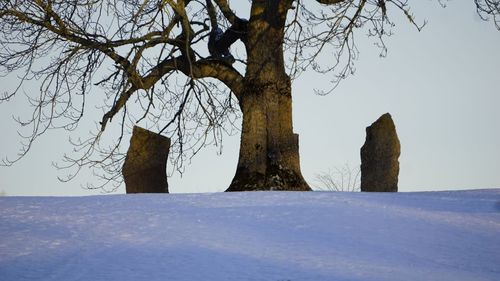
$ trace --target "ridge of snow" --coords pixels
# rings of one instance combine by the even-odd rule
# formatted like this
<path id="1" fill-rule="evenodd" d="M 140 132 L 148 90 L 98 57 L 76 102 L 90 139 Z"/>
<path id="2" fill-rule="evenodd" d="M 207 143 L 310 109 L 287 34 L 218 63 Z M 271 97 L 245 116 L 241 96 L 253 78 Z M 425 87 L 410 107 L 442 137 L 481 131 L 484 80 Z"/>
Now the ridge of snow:
<path id="1" fill-rule="evenodd" d="M 291 280 L 454 280 L 500 280 L 500 189 L 464 191 L 401 193 L 280 192 L 217 193 L 213 194 L 115 195 L 79 197 L 0 197 L 0 280 L 210 280 Z"/>

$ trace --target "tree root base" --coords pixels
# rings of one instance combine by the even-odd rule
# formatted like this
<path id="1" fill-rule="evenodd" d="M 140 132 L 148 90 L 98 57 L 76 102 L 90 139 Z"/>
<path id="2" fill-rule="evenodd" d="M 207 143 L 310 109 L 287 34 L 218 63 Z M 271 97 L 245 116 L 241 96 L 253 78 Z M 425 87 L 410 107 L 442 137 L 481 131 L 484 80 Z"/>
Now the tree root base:
<path id="1" fill-rule="evenodd" d="M 271 173 L 264 174 L 255 172 L 253 173 L 243 168 L 238 168 L 235 176 L 232 182 L 226 192 L 256 191 L 310 191 L 312 190 L 304 179 L 301 174 L 291 170 L 281 169 L 276 169 Z"/>

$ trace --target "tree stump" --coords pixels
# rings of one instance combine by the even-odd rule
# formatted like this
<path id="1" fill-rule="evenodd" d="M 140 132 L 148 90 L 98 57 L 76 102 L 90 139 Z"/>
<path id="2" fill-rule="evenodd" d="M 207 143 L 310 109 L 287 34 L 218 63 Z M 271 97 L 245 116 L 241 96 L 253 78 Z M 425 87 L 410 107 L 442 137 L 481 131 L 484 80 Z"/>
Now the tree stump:
<path id="1" fill-rule="evenodd" d="M 370 126 L 366 128 L 366 140 L 361 149 L 361 191 L 374 192 L 398 192 L 398 185 L 399 163 L 398 159 L 400 155 L 400 144 L 394 123 L 390 114 L 387 113 L 382 116 Z"/>
<path id="2" fill-rule="evenodd" d="M 170 145 L 170 140 L 169 138 L 142 128 L 135 125 L 127 154 L 122 170 L 123 175 L 126 187 L 126 193 L 168 193 L 168 185 L 166 171 L 166 166 Z"/>

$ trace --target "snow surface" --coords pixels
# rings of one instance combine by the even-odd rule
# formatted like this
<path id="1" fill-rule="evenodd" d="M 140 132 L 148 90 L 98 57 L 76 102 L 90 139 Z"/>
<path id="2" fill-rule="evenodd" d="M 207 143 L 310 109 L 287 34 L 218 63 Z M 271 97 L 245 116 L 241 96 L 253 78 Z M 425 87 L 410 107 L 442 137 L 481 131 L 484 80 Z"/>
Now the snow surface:
<path id="1" fill-rule="evenodd" d="M 268 280 L 272 281 L 327 280 L 454 280 L 500 280 L 500 189 L 467 191 L 383 194 L 371 193 L 303 192 L 260 192 L 201 194 L 125 195 L 74 197 L 0 197 L 0 280 L 211 280 Z"/>

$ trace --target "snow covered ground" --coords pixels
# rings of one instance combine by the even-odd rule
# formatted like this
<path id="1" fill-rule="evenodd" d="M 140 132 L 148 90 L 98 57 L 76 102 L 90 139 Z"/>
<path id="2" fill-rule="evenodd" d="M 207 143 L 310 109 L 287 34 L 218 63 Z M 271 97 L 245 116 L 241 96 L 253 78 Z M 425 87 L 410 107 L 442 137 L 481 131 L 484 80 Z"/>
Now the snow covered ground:
<path id="1" fill-rule="evenodd" d="M 267 280 L 271 281 L 330 280 L 441 280 L 500 280 L 500 189 L 467 191 L 383 194 L 318 192 L 268 192 L 152 195 L 121 195 L 78 197 L 0 197 L 0 280 L 126 280 Z"/>

